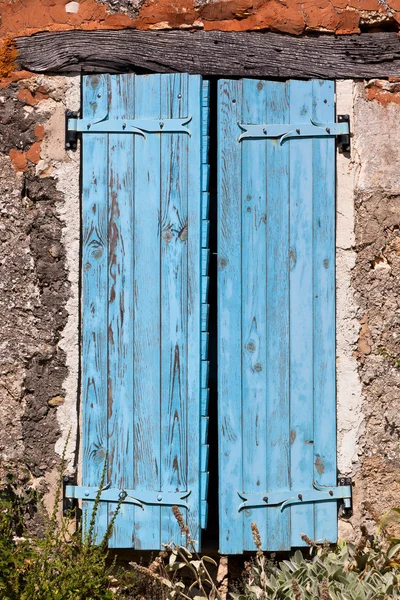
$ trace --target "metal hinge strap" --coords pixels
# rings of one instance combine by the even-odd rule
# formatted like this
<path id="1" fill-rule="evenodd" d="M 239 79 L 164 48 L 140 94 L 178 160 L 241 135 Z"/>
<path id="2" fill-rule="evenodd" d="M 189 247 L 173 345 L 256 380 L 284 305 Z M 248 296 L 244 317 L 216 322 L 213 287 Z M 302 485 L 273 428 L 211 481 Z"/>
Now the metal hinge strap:
<path id="1" fill-rule="evenodd" d="M 100 501 L 113 502 L 122 502 L 139 506 L 144 510 L 144 505 L 162 505 L 171 506 L 176 505 L 191 510 L 184 499 L 190 495 L 191 491 L 168 492 L 148 491 L 112 488 L 106 486 L 101 492 Z M 67 485 L 65 489 L 65 497 L 70 498 L 86 500 L 95 500 L 99 491 L 98 487 L 79 486 Z"/>
<path id="2" fill-rule="evenodd" d="M 280 506 L 280 510 L 283 511 L 285 507 L 291 505 L 311 502 L 315 502 L 344 500 L 345 506 L 350 507 L 352 496 L 352 489 L 351 485 L 327 486 L 321 486 L 314 482 L 313 489 L 301 490 L 291 490 L 270 492 L 245 493 L 237 492 L 239 496 L 243 501 L 238 508 L 239 512 L 244 509 L 259 507 Z"/>
<path id="3" fill-rule="evenodd" d="M 107 114 L 99 119 L 80 119 L 72 117 L 68 117 L 68 131 L 84 133 L 116 133 L 121 134 L 125 133 L 138 134 L 146 137 L 145 133 L 183 133 L 191 135 L 190 130 L 185 126 L 191 121 L 192 117 L 171 119 L 109 119 Z"/>
<path id="4" fill-rule="evenodd" d="M 321 123 L 310 118 L 310 123 L 290 124 L 247 124 L 238 122 L 238 126 L 242 131 L 237 140 L 239 142 L 246 138 L 257 139 L 280 138 L 279 142 L 281 146 L 286 139 L 292 139 L 304 137 L 329 137 L 349 135 L 349 121 L 339 118 L 339 122 L 331 123 Z"/>

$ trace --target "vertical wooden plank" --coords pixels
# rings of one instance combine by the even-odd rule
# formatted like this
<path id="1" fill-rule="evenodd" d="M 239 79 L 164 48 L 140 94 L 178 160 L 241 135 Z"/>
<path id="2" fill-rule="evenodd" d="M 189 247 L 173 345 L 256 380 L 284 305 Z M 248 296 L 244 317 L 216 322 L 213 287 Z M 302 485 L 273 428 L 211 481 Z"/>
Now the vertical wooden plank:
<path id="1" fill-rule="evenodd" d="M 108 206 L 108 157 L 107 134 L 83 135 L 82 154 L 83 167 L 82 173 L 83 234 L 82 265 L 82 406 L 82 485 L 95 486 L 99 485 L 107 453 L 107 330 L 106 326 L 108 309 L 108 246 L 107 242 Z M 83 78 L 83 118 L 102 118 L 108 111 L 108 77 L 104 75 L 91 75 Z M 101 503 L 98 508 L 96 530 L 97 541 L 101 541 L 106 531 L 108 514 L 107 506 Z M 83 502 L 83 524 L 88 527 L 91 515 L 92 502 Z"/>
<path id="2" fill-rule="evenodd" d="M 134 136 L 125 134 L 109 134 L 109 209 L 108 240 L 109 246 L 108 303 L 108 399 L 109 479 L 112 487 L 120 489 L 130 489 L 134 488 L 133 465 L 134 454 L 133 441 L 133 384 L 134 372 L 133 349 L 133 207 L 133 170 Z M 134 118 L 134 75 L 112 75 L 110 79 L 110 92 L 109 117 L 119 119 Z M 122 504 L 115 523 L 113 533 L 109 543 L 110 547 L 132 547 L 135 510 L 133 504 Z M 109 520 L 113 515 L 117 504 L 109 502 Z"/>
<path id="3" fill-rule="evenodd" d="M 289 316 L 289 144 L 280 145 L 278 140 L 265 140 L 267 148 L 267 194 L 268 200 L 267 223 L 267 362 L 267 442 L 266 491 L 290 490 L 289 469 Z M 290 548 L 290 508 L 281 512 L 280 507 L 270 507 L 267 511 L 267 541 L 266 548 L 271 551 L 286 550 Z M 289 123 L 288 83 L 267 82 L 268 104 L 267 123 Z"/>
<path id="4" fill-rule="evenodd" d="M 161 218 L 160 222 L 161 240 L 161 487 L 162 491 L 187 490 L 187 471 L 188 451 L 186 434 L 187 424 L 186 414 L 187 410 L 187 282 L 188 275 L 187 260 L 188 222 L 187 217 L 187 160 L 189 137 L 185 134 L 161 134 Z M 161 75 L 161 115 L 163 119 L 188 117 L 188 76 L 175 74 L 173 75 Z M 161 543 L 168 543 L 172 540 L 180 544 L 179 527 L 172 515 L 171 507 L 163 507 L 161 511 Z"/>
<path id="5" fill-rule="evenodd" d="M 335 265 L 335 142 L 333 138 L 314 138 L 313 143 L 313 179 L 314 201 L 313 232 L 314 298 L 314 479 L 321 485 L 336 485 L 336 405 L 335 374 Z M 313 83 L 313 118 L 321 123 L 335 121 L 334 98 L 334 82 L 316 79 Z M 337 502 L 315 503 L 315 539 L 332 541 L 337 541 Z"/>
<path id="6" fill-rule="evenodd" d="M 160 352 L 160 231 L 159 224 L 160 202 L 160 142 L 161 134 L 149 134 L 145 137 L 135 136 L 134 244 L 134 357 L 135 371 L 134 390 L 135 398 L 134 447 L 135 469 L 135 486 L 137 490 L 160 491 L 161 466 L 160 461 L 160 381 L 161 377 Z M 135 118 L 160 118 L 160 75 L 147 75 L 136 78 L 135 95 Z M 135 523 L 135 549 L 151 549 L 160 548 L 160 506 L 146 505 Z"/>
<path id="7" fill-rule="evenodd" d="M 313 217 L 313 140 L 309 138 L 290 139 L 290 248 L 289 252 L 290 264 L 290 424 L 292 442 L 290 448 L 292 490 L 312 489 L 313 477 L 313 446 L 314 442 L 313 419 L 313 269 L 312 261 L 313 251 L 312 229 Z M 290 123 L 309 123 L 312 116 L 312 82 L 298 81 L 290 81 Z M 312 504 L 298 505 L 291 506 L 291 546 L 305 545 L 300 535 L 304 533 L 313 539 L 314 531 L 314 508 Z"/>
<path id="8" fill-rule="evenodd" d="M 242 341 L 242 357 L 243 465 L 243 492 L 253 493 L 266 490 L 266 463 L 267 371 L 267 272 L 266 268 L 267 262 L 267 185 L 266 181 L 267 161 L 267 145 L 265 139 L 245 139 L 239 143 L 242 152 L 241 211 L 242 230 L 241 249 L 242 288 L 241 313 Z M 255 80 L 243 79 L 242 123 L 265 123 L 267 119 L 267 88 L 265 82 Z M 251 527 L 253 520 L 257 525 L 265 545 L 267 536 L 267 512 L 265 508 L 255 508 L 243 511 L 243 550 L 255 550 Z M 232 145 L 238 143 L 233 137 Z"/>
<path id="9" fill-rule="evenodd" d="M 241 146 L 236 141 L 238 134 L 237 122 L 241 120 L 242 92 L 242 81 L 221 80 L 218 85 L 218 217 L 219 221 L 218 238 L 218 313 L 219 401 L 219 454 L 220 552 L 224 554 L 241 553 L 243 549 L 243 516 L 236 508 L 240 502 L 237 492 L 243 490 L 242 471 L 242 376 L 241 301 Z"/>
<path id="10" fill-rule="evenodd" d="M 204 221 L 209 225 L 209 176 L 210 168 L 208 163 L 209 135 L 210 90 L 210 81 L 202 81 L 202 117 L 201 140 L 202 148 L 201 152 L 202 170 L 201 217 L 203 221 L 201 234 L 202 238 L 201 263 L 201 332 L 208 332 L 208 322 L 204 323 L 204 314 L 203 307 L 207 309 L 209 282 L 208 272 L 210 252 L 208 248 L 209 228 L 207 226 L 206 237 L 204 233 Z M 207 525 L 208 505 L 208 481 L 209 477 L 208 466 L 209 447 L 208 443 L 208 412 L 204 412 L 202 402 L 200 402 L 200 412 L 202 429 L 200 435 L 201 442 L 200 479 L 200 525 L 201 529 L 205 529 Z M 208 388 L 209 368 L 208 355 L 201 362 L 201 394 Z M 207 418 L 206 425 L 204 422 L 206 416 Z M 208 177 L 203 177 L 205 172 Z M 207 438 L 203 437 L 207 432 Z M 205 113 L 207 118 L 203 118 Z"/>
<path id="11" fill-rule="evenodd" d="M 201 356 L 201 262 L 202 258 L 201 245 L 201 193 L 202 188 L 201 181 L 202 175 L 201 160 L 202 80 L 200 76 L 190 76 L 188 80 L 188 105 L 190 114 L 192 118 L 190 127 L 191 137 L 188 143 L 188 155 L 187 159 L 188 171 L 187 183 L 188 187 L 188 202 L 187 206 L 188 216 L 187 266 L 188 272 L 187 297 L 188 339 L 187 378 L 187 442 L 188 452 L 187 479 L 188 487 L 191 491 L 190 500 L 191 509 L 187 514 L 187 522 L 192 535 L 198 542 L 198 548 L 201 543 L 200 514 L 200 474 L 201 464 L 200 447 L 201 443 L 200 430 L 201 372 L 200 366 Z"/>

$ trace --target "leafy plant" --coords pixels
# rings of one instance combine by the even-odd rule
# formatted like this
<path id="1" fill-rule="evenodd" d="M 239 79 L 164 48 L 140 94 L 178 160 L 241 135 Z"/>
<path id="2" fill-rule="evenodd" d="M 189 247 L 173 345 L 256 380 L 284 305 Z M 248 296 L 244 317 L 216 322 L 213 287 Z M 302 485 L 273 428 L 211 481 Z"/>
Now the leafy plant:
<path id="1" fill-rule="evenodd" d="M 265 600 L 269 599 L 296 600 L 384 600 L 400 598 L 400 570 L 397 569 L 398 563 L 393 560 L 399 549 L 394 546 L 389 547 L 379 537 L 369 538 L 365 535 L 357 546 L 342 541 L 332 550 L 328 544 L 320 546 L 304 536 L 311 546 L 311 557 L 306 559 L 300 551 L 296 551 L 292 557 L 277 564 L 267 559 L 261 550 L 261 541 L 257 526 L 253 524 L 253 536 L 257 550 L 256 558 L 247 567 L 241 591 L 230 595 L 235 600 Z"/>
<path id="2" fill-rule="evenodd" d="M 130 565 L 138 572 L 147 576 L 157 582 L 161 589 L 165 590 L 165 600 L 171 600 L 180 598 L 184 600 L 222 600 L 221 596 L 206 564 L 209 563 L 217 567 L 217 563 L 211 558 L 205 555 L 200 556 L 195 548 L 196 541 L 192 538 L 189 530 L 178 507 L 173 505 L 172 510 L 182 532 L 186 538 L 186 546 L 176 544 L 164 545 L 168 552 L 161 553 L 159 560 L 169 556 L 167 565 L 163 560 L 154 561 L 148 569 L 132 561 Z M 186 570 L 186 584 L 184 576 L 177 578 L 177 572 L 182 574 Z"/>
<path id="3" fill-rule="evenodd" d="M 100 500 L 100 490 L 94 501 L 88 531 L 83 536 L 81 530 L 70 534 L 70 518 L 59 516 L 59 510 L 65 466 L 65 450 L 61 462 L 60 476 L 56 490 L 52 513 L 48 516 L 40 503 L 44 525 L 44 536 L 33 539 L 29 537 L 24 527 L 18 494 L 10 495 L 8 490 L 0 495 L 0 597 L 5 600 L 111 600 L 114 596 L 111 587 L 112 566 L 107 565 L 107 544 L 120 506 L 116 510 L 103 539 L 96 545 L 95 522 Z M 104 484 L 106 469 L 105 462 L 100 487 L 101 491 Z"/>
<path id="4" fill-rule="evenodd" d="M 19 490 L 13 473 L 7 473 L 0 487 L 0 600 L 223 600 L 212 573 L 217 564 L 211 557 L 197 554 L 196 545 L 178 507 L 174 506 L 172 511 L 186 540 L 185 545 L 169 544 L 148 566 L 134 562 L 130 563 L 130 569 L 117 567 L 108 558 L 107 545 L 120 507 L 119 503 L 103 538 L 98 541 L 96 533 L 96 519 L 106 475 L 107 457 L 105 462 L 98 492 L 89 517 L 82 530 L 70 533 L 71 519 L 59 514 L 65 459 L 64 453 L 52 512 L 48 516 L 42 507 L 44 534 L 36 537 L 29 536 L 23 520 L 39 499 L 33 490 Z M 243 576 L 229 595 L 234 600 L 400 600 L 400 539 L 389 535 L 390 525 L 400 521 L 400 509 L 394 508 L 385 515 L 375 536 L 368 536 L 365 530 L 358 545 L 341 541 L 334 547 L 318 544 L 304 535 L 303 539 L 310 547 L 309 556 L 299 551 L 279 563 L 263 553 L 260 535 L 256 525 L 251 524 L 256 553 L 255 557 L 247 563 Z"/>

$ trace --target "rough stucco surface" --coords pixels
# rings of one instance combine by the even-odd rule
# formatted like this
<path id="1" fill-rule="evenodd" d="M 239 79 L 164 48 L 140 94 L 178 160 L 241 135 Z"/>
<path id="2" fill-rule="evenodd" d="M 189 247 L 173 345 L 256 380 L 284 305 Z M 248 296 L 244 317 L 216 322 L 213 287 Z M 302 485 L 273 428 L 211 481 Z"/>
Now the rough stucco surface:
<path id="1" fill-rule="evenodd" d="M 375 531 L 377 523 L 386 511 L 399 504 L 400 480 L 400 329 L 400 177 L 399 173 L 400 151 L 398 140 L 400 133 L 400 91 L 398 82 L 372 80 L 364 83 L 340 82 L 337 86 L 338 112 L 348 112 L 351 116 L 353 136 L 351 156 L 338 157 L 337 234 L 337 335 L 338 419 L 338 465 L 340 474 L 354 475 L 354 517 L 340 521 L 340 535 L 352 540 L 360 535 L 360 524 L 365 525 L 370 534 Z"/>
<path id="2" fill-rule="evenodd" d="M 352 279 L 352 284 L 358 308 L 357 318 L 360 324 L 360 333 L 356 352 L 364 397 L 363 409 L 365 418 L 365 431 L 360 440 L 359 457 L 361 466 L 357 479 L 358 511 L 362 520 L 373 530 L 377 519 L 388 509 L 399 504 L 400 480 L 400 309 L 400 147 L 398 142 L 400 134 L 400 118 L 399 93 L 395 83 L 371 82 L 366 86 L 359 82 L 355 88 L 355 151 L 358 155 L 360 166 L 355 189 L 355 246 L 357 257 Z M 389 101 L 386 95 L 375 94 L 371 101 L 371 89 L 381 90 L 383 85 L 392 96 Z"/>
<path id="3" fill-rule="evenodd" d="M 72 289 L 68 264 L 71 251 L 64 234 L 65 227 L 64 218 L 66 196 L 61 190 L 59 171 L 67 170 L 70 160 L 62 149 L 63 130 L 58 142 L 55 135 L 56 121 L 63 129 L 65 104 L 72 83 L 64 77 L 48 78 L 41 76 L 9 85 L 0 90 L 0 239 L 2 246 L 0 266 L 0 417 L 2 424 L 0 431 L 0 471 L 9 466 L 16 466 L 19 472 L 28 471 L 33 486 L 45 490 L 58 466 L 60 456 L 55 451 L 55 445 L 66 428 L 62 418 L 57 417 L 57 411 L 65 411 L 68 365 L 67 353 L 74 352 L 74 339 L 77 346 L 77 315 L 71 326 L 71 318 L 66 309 L 78 292 Z M 67 420 L 73 436 L 76 410 L 76 371 L 73 367 L 73 408 Z M 70 198 L 74 189 L 74 176 L 70 171 L 69 180 Z M 75 238 L 79 233 L 79 211 L 72 205 L 72 215 L 77 214 L 78 222 Z M 77 185 L 75 189 L 76 203 L 80 202 Z M 77 276 L 72 276 L 73 285 L 77 289 Z M 78 182 L 78 172 L 75 165 L 75 177 Z M 75 217 L 70 220 L 70 227 L 74 225 Z M 65 344 L 66 335 L 69 343 Z"/>

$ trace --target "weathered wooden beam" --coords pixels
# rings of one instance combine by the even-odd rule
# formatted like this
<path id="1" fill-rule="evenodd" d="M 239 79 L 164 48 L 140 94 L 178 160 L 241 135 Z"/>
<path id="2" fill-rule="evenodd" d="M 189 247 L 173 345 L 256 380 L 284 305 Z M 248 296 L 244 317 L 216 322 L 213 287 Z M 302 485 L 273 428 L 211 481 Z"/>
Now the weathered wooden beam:
<path id="1" fill-rule="evenodd" d="M 158 32 L 131 30 L 109 31 L 94 31 L 44 32 L 28 37 L 21 37 L 16 39 L 20 67 L 36 72 L 110 71 L 115 72 L 178 72 L 199 73 L 205 75 L 287 78 L 308 78 L 312 77 L 331 78 L 364 78 L 400 76 L 400 39 L 396 32 L 381 32 L 347 36 L 317 35 L 298 38 L 269 32 L 242 32 L 198 31 L 193 33 L 180 31 Z"/>

